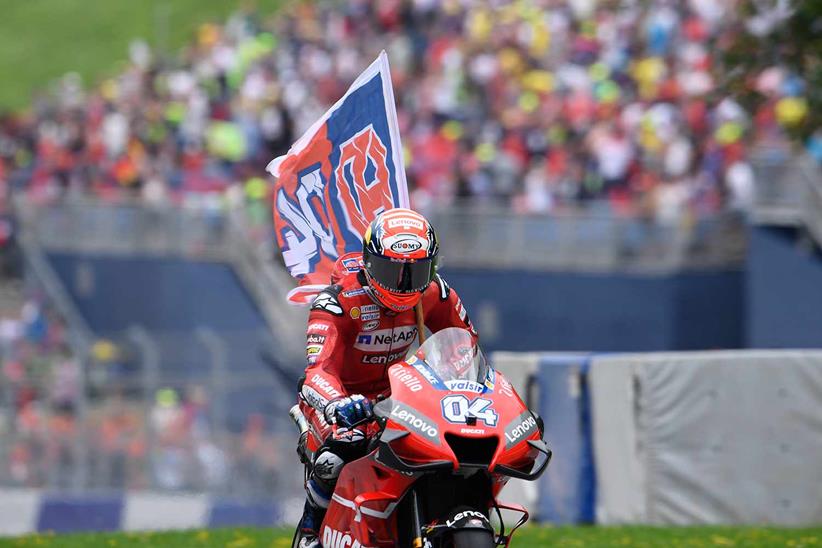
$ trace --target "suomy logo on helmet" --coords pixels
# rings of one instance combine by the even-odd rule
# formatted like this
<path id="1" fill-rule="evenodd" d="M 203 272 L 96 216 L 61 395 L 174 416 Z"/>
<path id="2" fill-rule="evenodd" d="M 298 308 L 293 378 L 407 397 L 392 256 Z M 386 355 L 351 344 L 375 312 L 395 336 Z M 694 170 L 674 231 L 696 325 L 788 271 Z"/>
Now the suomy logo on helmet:
<path id="1" fill-rule="evenodd" d="M 383 248 L 401 254 L 408 254 L 413 253 L 419 250 L 429 250 L 430 242 L 424 237 L 408 233 L 399 234 L 387 236 L 382 239 L 382 244 Z"/>
<path id="2" fill-rule="evenodd" d="M 396 253 L 412 253 L 422 248 L 423 246 L 419 240 L 413 237 L 409 237 L 407 238 L 398 240 L 391 244 L 389 248 L 392 251 Z"/>

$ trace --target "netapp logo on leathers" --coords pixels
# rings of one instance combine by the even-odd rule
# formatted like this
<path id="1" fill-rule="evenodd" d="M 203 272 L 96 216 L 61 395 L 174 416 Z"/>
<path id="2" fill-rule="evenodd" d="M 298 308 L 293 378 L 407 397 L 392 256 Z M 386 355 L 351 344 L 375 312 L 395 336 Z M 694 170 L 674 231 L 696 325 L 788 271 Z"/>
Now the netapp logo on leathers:
<path id="1" fill-rule="evenodd" d="M 391 349 L 398 349 L 410 345 L 416 337 L 417 331 L 416 326 L 404 326 L 392 329 L 384 329 L 366 333 L 360 333 L 357 337 L 354 347 L 359 350 L 371 352 L 387 351 Z"/>

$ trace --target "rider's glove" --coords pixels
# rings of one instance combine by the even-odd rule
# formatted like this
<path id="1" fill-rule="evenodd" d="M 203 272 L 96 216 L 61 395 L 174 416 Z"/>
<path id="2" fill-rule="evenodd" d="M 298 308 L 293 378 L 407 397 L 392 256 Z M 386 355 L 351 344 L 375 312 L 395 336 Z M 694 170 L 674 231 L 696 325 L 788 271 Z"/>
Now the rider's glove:
<path id="1" fill-rule="evenodd" d="M 332 401 L 324 409 L 324 415 L 326 420 L 331 424 L 335 424 L 342 427 L 349 428 L 367 420 L 373 417 L 372 405 L 370 400 L 361 395 L 357 394 Z"/>

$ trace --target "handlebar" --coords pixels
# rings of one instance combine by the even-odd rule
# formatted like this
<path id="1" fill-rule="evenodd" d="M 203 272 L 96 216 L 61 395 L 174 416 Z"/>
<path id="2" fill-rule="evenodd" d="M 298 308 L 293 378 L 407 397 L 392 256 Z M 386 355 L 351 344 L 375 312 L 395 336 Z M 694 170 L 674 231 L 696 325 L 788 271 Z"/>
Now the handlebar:
<path id="1" fill-rule="evenodd" d="M 299 404 L 295 404 L 295 405 L 291 407 L 289 411 L 289 415 L 292 419 L 297 427 L 301 435 L 309 430 L 309 426 L 307 421 L 304 415 L 300 409 Z"/>
<path id="2" fill-rule="evenodd" d="M 299 404 L 296 404 L 290 408 L 289 415 L 300 433 L 303 434 L 309 430 L 309 425 L 307 419 L 300 409 Z M 373 409 L 375 405 L 383 401 L 387 398 L 385 395 L 381 394 L 373 399 L 369 399 Z M 372 417 L 364 419 L 349 427 L 351 428 L 356 427 L 367 422 L 373 421 L 376 417 L 372 416 Z"/>
<path id="3" fill-rule="evenodd" d="M 372 399 L 368 398 L 367 399 L 371 405 L 372 411 L 372 416 L 361 420 L 345 428 L 355 428 L 359 426 L 376 420 L 377 418 L 373 411 L 376 404 L 386 399 L 386 395 L 380 394 L 376 398 Z M 338 426 L 340 425 L 334 425 L 334 431 Z"/>

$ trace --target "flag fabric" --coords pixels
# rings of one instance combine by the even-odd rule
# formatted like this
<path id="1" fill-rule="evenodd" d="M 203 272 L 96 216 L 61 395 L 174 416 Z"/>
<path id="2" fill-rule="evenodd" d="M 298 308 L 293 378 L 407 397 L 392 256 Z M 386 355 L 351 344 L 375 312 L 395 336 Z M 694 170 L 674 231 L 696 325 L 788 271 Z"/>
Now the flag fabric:
<path id="1" fill-rule="evenodd" d="M 373 218 L 382 211 L 397 207 L 410 207 L 399 131 L 387 56 L 384 51 L 354 82 L 343 97 L 326 112 L 291 148 L 288 153 L 271 161 L 266 170 L 276 178 L 273 204 L 274 226 L 278 243 L 290 274 L 300 280 L 300 286 L 288 295 L 292 303 L 310 303 L 317 290 L 328 284 L 336 261 L 347 253 L 361 252 L 363 234 Z"/>

